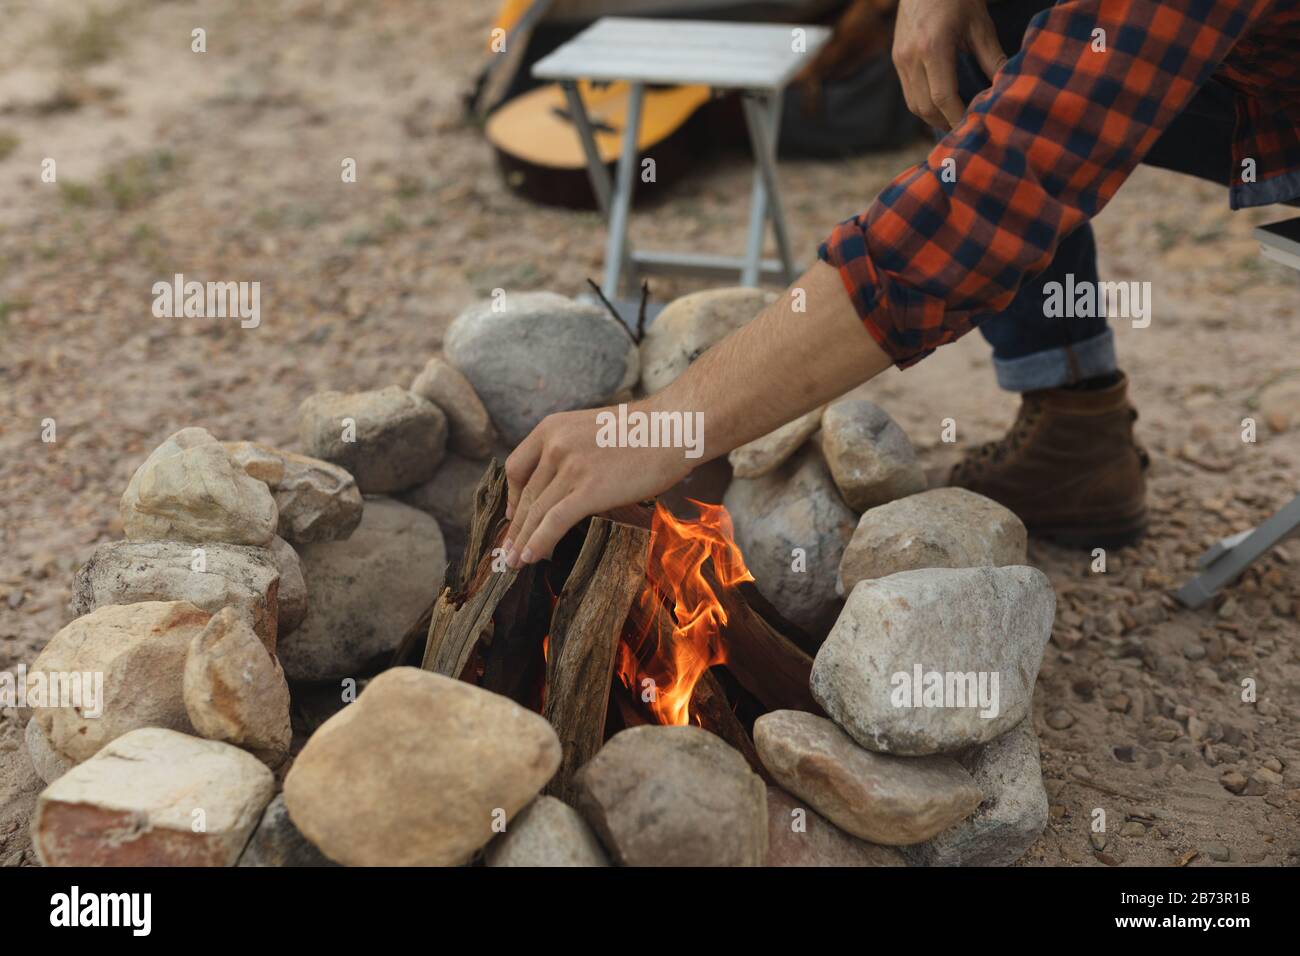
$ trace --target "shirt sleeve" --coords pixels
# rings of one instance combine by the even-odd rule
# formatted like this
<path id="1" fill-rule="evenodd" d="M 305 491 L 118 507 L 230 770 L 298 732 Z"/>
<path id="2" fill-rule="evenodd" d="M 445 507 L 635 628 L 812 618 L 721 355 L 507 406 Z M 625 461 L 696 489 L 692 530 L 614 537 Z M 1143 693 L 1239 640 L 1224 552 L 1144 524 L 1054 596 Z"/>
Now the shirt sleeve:
<path id="1" fill-rule="evenodd" d="M 1161 134 L 1215 70 L 1234 44 L 1265 13 L 1271 1 L 1215 2 L 1208 0 L 1065 0 L 1035 16 L 1019 51 L 998 73 L 990 87 L 973 100 L 962 122 L 939 142 L 924 161 L 900 174 L 865 212 L 838 225 L 819 250 L 820 258 L 837 268 L 858 313 L 873 338 L 898 366 L 905 367 L 967 332 L 980 317 L 1005 309 L 1022 283 L 1048 266 L 1061 239 L 1102 209 Z"/>

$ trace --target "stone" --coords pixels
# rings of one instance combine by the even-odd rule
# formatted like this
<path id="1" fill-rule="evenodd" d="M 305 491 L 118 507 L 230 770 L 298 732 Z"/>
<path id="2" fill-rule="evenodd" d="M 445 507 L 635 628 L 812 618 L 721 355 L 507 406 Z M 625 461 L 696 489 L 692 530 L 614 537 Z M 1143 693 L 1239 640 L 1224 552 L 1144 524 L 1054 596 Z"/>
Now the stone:
<path id="1" fill-rule="evenodd" d="M 28 676 L 29 703 L 34 675 L 102 675 L 99 707 L 87 706 L 35 707 L 32 719 L 36 721 L 57 754 L 77 764 L 87 759 L 112 740 L 141 727 L 157 727 L 192 733 L 182 694 L 182 679 L 188 646 L 207 623 L 211 615 L 188 602 L 145 602 L 102 607 L 71 622 L 53 637 L 31 667 Z M 82 682 L 83 702 L 95 696 L 89 685 L 98 681 Z"/>
<path id="2" fill-rule="evenodd" d="M 453 454 L 447 456 L 429 481 L 401 494 L 399 500 L 426 513 L 436 519 L 443 534 L 449 560 L 460 560 L 466 545 L 469 526 L 475 510 L 474 497 L 476 489 L 486 470 L 485 463 Z"/>
<path id="3" fill-rule="evenodd" d="M 781 787 L 803 800 L 841 829 L 867 842 L 889 846 L 906 846 L 930 839 L 974 811 L 983 797 L 970 774 L 949 756 L 900 757 L 875 753 L 861 748 L 830 720 L 800 711 L 772 711 L 760 717 L 754 724 L 754 741 L 763 764 Z"/>
<path id="4" fill-rule="evenodd" d="M 562 746 L 547 720 L 504 697 L 464 682 L 412 667 L 395 667 L 376 676 L 354 702 L 326 721 L 306 743 L 285 779 L 284 794 L 290 817 L 306 838 L 336 863 L 359 866 L 453 866 L 465 863 L 495 835 L 494 823 L 510 820 L 534 798 L 559 767 Z"/>
<path id="5" fill-rule="evenodd" d="M 728 457 L 735 478 L 747 479 L 760 477 L 773 471 L 803 446 L 806 440 L 816 432 L 819 426 L 824 406 L 814 409 L 769 433 L 731 451 Z"/>
<path id="6" fill-rule="evenodd" d="M 38 775 L 46 784 L 52 783 L 76 764 L 62 755 L 53 748 L 38 721 L 33 719 L 28 721 L 25 731 L 25 742 L 32 764 Z"/>
<path id="7" fill-rule="evenodd" d="M 550 292 L 509 293 L 501 300 L 488 300 L 470 307 L 451 323 L 443 343 L 446 359 L 468 379 L 504 440 L 513 447 L 522 441 L 541 420 L 552 413 L 601 406 L 638 381 L 639 355 L 628 331 L 598 306 L 581 303 Z"/>
<path id="8" fill-rule="evenodd" d="M 1048 818 L 1048 799 L 1042 778 L 1039 743 L 1030 719 L 1026 719 L 1006 734 L 989 744 L 969 750 L 958 758 L 983 793 L 983 801 L 974 813 L 926 842 L 905 848 L 904 854 L 913 865 L 936 866 L 1008 866 L 1021 858 L 1044 831 Z"/>
<path id="9" fill-rule="evenodd" d="M 13 868 L 36 865 L 37 861 L 31 842 L 30 824 L 39 794 L 46 786 L 19 740 L 21 733 L 16 720 L 0 720 L 0 867 Z"/>
<path id="10" fill-rule="evenodd" d="M 422 512 L 389 498 L 368 498 L 360 527 L 347 539 L 302 545 L 300 558 L 308 592 L 308 613 L 299 628 L 279 643 L 277 654 L 289 680 L 332 680 L 356 676 L 374 664 L 386 661 L 429 604 L 442 580 L 446 564 L 445 550 L 437 521 Z"/>
<path id="11" fill-rule="evenodd" d="M 648 327 L 640 346 L 641 384 L 646 393 L 657 392 L 675 380 L 690 364 L 710 347 L 753 319 L 777 297 L 773 293 L 746 287 L 728 287 L 701 291 L 677 298 L 668 304 Z"/>
<path id="12" fill-rule="evenodd" d="M 963 488 L 947 487 L 925 491 L 871 508 L 862 515 L 839 567 L 838 594 L 847 595 L 859 580 L 885 577 L 898 572 L 937 567 L 950 568 L 1019 565 L 1026 563 L 1027 533 L 1024 524 L 1013 512 L 990 499 Z"/>
<path id="13" fill-rule="evenodd" d="M 776 470 L 758 479 L 733 480 L 722 501 L 733 521 L 736 541 L 761 592 L 783 616 L 811 633 L 825 633 L 844 603 L 835 592 L 836 575 L 844 550 L 852 536 L 857 517 L 842 501 L 815 446 L 808 446 Z"/>
<path id="14" fill-rule="evenodd" d="M 491 867 L 605 867 L 611 865 L 599 842 L 580 814 L 557 798 L 544 795 L 538 797 L 511 822 L 506 831 L 489 846 L 485 863 Z"/>
<path id="15" fill-rule="evenodd" d="M 395 385 L 378 390 L 349 393 L 326 391 L 310 396 L 299 407 L 299 437 L 307 453 L 340 466 L 352 474 L 361 493 L 368 495 L 398 493 L 430 479 L 445 454 L 448 426 L 445 414 L 429 401 Z"/>
<path id="16" fill-rule="evenodd" d="M 1273 382 L 1261 390 L 1258 403 L 1262 419 L 1266 422 L 1272 431 L 1280 433 L 1300 426 L 1300 375 L 1293 374 L 1288 377 L 1283 377 Z"/>
<path id="17" fill-rule="evenodd" d="M 287 757 L 291 737 L 289 689 L 279 663 L 258 638 L 246 617 L 234 608 L 226 608 L 215 614 L 189 647 L 183 675 L 183 699 L 191 723 L 200 735 L 247 749 L 274 769 Z"/>
<path id="18" fill-rule="evenodd" d="M 821 446 L 836 485 L 850 507 L 859 512 L 926 490 L 926 477 L 908 437 L 886 412 L 869 400 L 853 392 L 827 406 L 821 420 Z"/>
<path id="19" fill-rule="evenodd" d="M 1051 729 L 1058 730 L 1064 730 L 1070 728 L 1075 723 L 1075 719 L 1074 715 L 1064 708 L 1055 708 L 1049 712 L 1045 718 L 1046 723 Z"/>
<path id="20" fill-rule="evenodd" d="M 574 777 L 579 790 L 578 807 L 618 864 L 631 866 L 761 866 L 767 853 L 766 787 L 739 753 L 713 734 L 699 727 L 646 725 L 618 732 Z"/>
<path id="21" fill-rule="evenodd" d="M 332 862 L 304 837 L 290 819 L 282 792 L 268 804 L 253 834 L 238 861 L 238 867 L 338 867 L 337 863 Z"/>
<path id="22" fill-rule="evenodd" d="M 241 441 L 224 443 L 227 453 L 252 477 L 266 484 L 272 493 L 278 512 L 278 535 L 294 545 L 349 537 L 361 519 L 363 500 L 353 476 L 344 468 L 324 460 L 281 450 L 262 443 Z"/>
<path id="23" fill-rule="evenodd" d="M 264 546 L 276 531 L 278 516 L 275 501 L 266 485 L 254 479 L 233 462 L 221 444 L 203 428 L 185 428 L 170 436 L 138 467 L 120 501 L 120 514 L 126 537 L 135 540 L 183 540 L 202 544 L 225 543 Z"/>
<path id="24" fill-rule="evenodd" d="M 292 546 L 281 537 L 277 536 L 270 542 L 269 549 L 279 571 L 280 577 L 277 606 L 277 635 L 286 635 L 297 629 L 306 617 L 308 597 L 299 556 Z M 273 643 L 268 649 L 274 654 L 275 647 Z"/>
<path id="25" fill-rule="evenodd" d="M 1044 649 L 1051 634 L 1056 599 L 1049 579 L 1039 570 L 1015 565 L 1007 568 L 931 569 L 904 572 L 855 584 L 844 610 L 814 659 L 810 683 L 812 694 L 829 716 L 862 746 L 880 752 L 913 755 L 952 753 L 999 737 L 1026 717 Z"/>
<path id="26" fill-rule="evenodd" d="M 216 543 L 199 545 L 185 541 L 127 541 L 101 543 L 75 576 L 72 609 L 79 617 L 104 606 L 153 602 L 186 601 L 211 614 L 227 606 L 235 606 L 250 616 L 257 632 L 270 649 L 275 648 L 283 578 L 273 549 Z"/>
<path id="27" fill-rule="evenodd" d="M 450 450 L 472 459 L 484 459 L 490 455 L 498 437 L 488 412 L 469 380 L 457 369 L 440 356 L 433 356 L 412 382 L 411 391 L 438 406 L 448 418 L 450 435 L 448 441 Z"/>
<path id="28" fill-rule="evenodd" d="M 776 786 L 768 786 L 767 801 L 769 817 L 769 851 L 764 865 L 782 867 L 853 867 L 906 866 L 906 861 L 898 849 L 865 842 L 845 833 L 797 798 Z"/>
<path id="29" fill-rule="evenodd" d="M 144 727 L 121 736 L 55 781 L 40 795 L 32 824 L 33 840 L 39 859 L 44 866 L 230 866 L 235 863 L 274 792 L 274 775 L 252 756 L 221 742 L 204 740 L 163 728 Z"/>

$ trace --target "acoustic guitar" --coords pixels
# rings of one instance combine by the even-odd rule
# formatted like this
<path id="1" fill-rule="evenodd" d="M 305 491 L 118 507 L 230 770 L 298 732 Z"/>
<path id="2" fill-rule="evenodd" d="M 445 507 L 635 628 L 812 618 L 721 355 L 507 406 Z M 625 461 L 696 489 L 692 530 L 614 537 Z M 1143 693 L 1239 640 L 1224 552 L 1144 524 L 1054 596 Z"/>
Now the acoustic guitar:
<path id="1" fill-rule="evenodd" d="M 539 203 L 582 209 L 596 208 L 596 200 L 590 184 L 585 153 L 562 87 L 550 83 L 517 96 L 496 109 L 487 119 L 485 133 L 495 152 L 507 185 L 515 192 Z M 655 159 L 654 184 L 643 183 L 639 166 L 635 180 L 639 190 L 671 183 L 691 166 L 694 140 L 704 132 L 703 114 L 711 99 L 710 88 L 702 86 L 647 87 L 644 96 L 637 140 L 639 157 Z M 599 84 L 583 81 L 577 85 L 592 127 L 600 160 L 612 171 L 621 150 L 631 85 L 624 82 Z"/>

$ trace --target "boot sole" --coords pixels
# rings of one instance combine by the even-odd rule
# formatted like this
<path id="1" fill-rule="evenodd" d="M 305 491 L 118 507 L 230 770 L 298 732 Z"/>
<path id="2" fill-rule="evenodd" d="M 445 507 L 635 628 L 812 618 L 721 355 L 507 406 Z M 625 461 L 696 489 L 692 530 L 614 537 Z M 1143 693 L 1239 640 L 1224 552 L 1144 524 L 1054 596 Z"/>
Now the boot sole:
<path id="1" fill-rule="evenodd" d="M 1129 546 L 1140 540 L 1147 528 L 1147 514 L 1145 509 L 1128 519 L 1100 524 L 1078 525 L 1032 525 L 1027 528 L 1030 534 L 1072 548 L 1089 549 L 1099 547 L 1111 549 Z"/>

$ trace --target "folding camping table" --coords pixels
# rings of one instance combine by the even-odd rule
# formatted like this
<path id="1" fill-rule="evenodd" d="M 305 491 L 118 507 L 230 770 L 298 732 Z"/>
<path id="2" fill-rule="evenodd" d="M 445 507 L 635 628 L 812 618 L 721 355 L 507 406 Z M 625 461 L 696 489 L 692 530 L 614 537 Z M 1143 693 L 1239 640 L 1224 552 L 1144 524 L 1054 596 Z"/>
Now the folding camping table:
<path id="1" fill-rule="evenodd" d="M 1300 493 L 1285 506 L 1257 527 L 1225 538 L 1214 544 L 1197 562 L 1201 571 L 1176 592 L 1177 599 L 1188 608 L 1197 608 L 1211 600 L 1220 589 L 1232 581 L 1254 561 L 1285 539 L 1300 532 Z M 1300 217 L 1254 229 L 1254 233 L 1266 257 L 1300 271 Z"/>
<path id="2" fill-rule="evenodd" d="M 533 76 L 562 84 L 583 147 L 595 196 L 608 225 L 602 292 L 612 301 L 619 293 L 623 281 L 634 282 L 641 273 L 668 273 L 739 278 L 741 285 L 755 286 L 761 277 L 793 281 L 796 273 L 776 176 L 775 159 L 783 91 L 795 74 L 828 39 L 830 31 L 825 27 L 681 20 L 605 17 L 533 65 Z M 739 90 L 756 168 L 750 198 L 748 234 L 745 255 L 739 258 L 668 251 L 633 251 L 628 238 L 628 220 L 638 155 L 637 139 L 646 84 L 707 86 L 716 91 Z M 612 183 L 599 155 L 591 123 L 577 86 L 578 80 L 630 83 L 627 121 L 622 133 L 622 147 Z M 761 257 L 767 221 L 771 221 L 780 260 Z"/>

